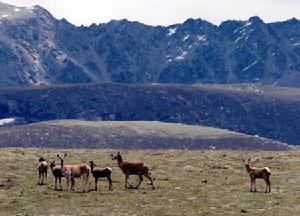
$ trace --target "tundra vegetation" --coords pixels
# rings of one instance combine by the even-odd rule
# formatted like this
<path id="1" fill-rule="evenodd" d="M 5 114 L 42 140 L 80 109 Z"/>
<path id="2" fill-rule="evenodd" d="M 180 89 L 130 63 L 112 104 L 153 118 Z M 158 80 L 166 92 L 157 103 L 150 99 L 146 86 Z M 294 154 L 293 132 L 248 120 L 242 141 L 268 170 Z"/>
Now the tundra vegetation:
<path id="1" fill-rule="evenodd" d="M 124 189 L 124 175 L 116 162 L 111 160 L 111 154 L 117 150 L 65 149 L 41 149 L 1 148 L 0 153 L 0 163 L 6 166 L 0 166 L 0 215 L 149 215 L 239 215 L 245 213 L 253 215 L 300 215 L 299 201 L 300 151 L 281 151 L 277 152 L 265 151 L 235 151 L 207 150 L 203 151 L 173 150 L 120 150 L 123 157 L 131 161 L 142 161 L 148 164 L 156 189 L 152 191 L 145 181 L 138 190 L 130 189 Z M 96 192 L 93 187 L 91 193 L 82 193 L 81 180 L 75 185 L 75 191 L 71 193 L 67 192 L 66 179 L 62 178 L 62 192 L 54 189 L 55 180 L 52 174 L 48 176 L 48 185 L 37 185 L 37 158 L 42 154 L 48 161 L 56 160 L 58 166 L 57 153 L 68 153 L 67 164 L 74 164 L 87 163 L 91 160 L 96 161 L 98 167 L 109 167 L 113 170 L 112 175 L 114 190 L 109 192 L 106 179 L 99 179 L 101 185 Z M 251 166 L 260 167 L 269 167 L 272 171 L 270 178 L 272 185 L 272 193 L 265 194 L 265 183 L 262 179 L 256 182 L 257 192 L 249 192 L 249 176 L 242 161 L 243 158 L 251 158 Z M 139 181 L 138 176 L 131 176 L 128 181 L 135 186 Z M 94 177 L 90 175 L 91 181 L 94 185 Z"/>

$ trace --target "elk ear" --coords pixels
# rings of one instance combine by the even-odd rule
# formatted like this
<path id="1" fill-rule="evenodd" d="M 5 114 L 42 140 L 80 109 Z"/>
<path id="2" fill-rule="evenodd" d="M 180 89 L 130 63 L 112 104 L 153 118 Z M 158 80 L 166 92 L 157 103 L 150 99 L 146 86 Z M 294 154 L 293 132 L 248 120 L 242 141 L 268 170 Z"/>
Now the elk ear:
<path id="1" fill-rule="evenodd" d="M 242 159 L 243 162 L 246 162 L 245 159 Z"/>
<path id="2" fill-rule="evenodd" d="M 248 161 L 249 162 L 252 160 L 249 158 Z"/>
<path id="3" fill-rule="evenodd" d="M 112 157 L 115 155 L 111 154 L 111 158 Z"/>
<path id="4" fill-rule="evenodd" d="M 118 155 L 120 155 L 120 152 L 118 150 Z"/>
<path id="5" fill-rule="evenodd" d="M 59 154 L 57 154 L 57 157 L 60 158 Z"/>
<path id="6" fill-rule="evenodd" d="M 67 155 L 67 153 L 65 153 L 64 157 L 68 156 Z"/>

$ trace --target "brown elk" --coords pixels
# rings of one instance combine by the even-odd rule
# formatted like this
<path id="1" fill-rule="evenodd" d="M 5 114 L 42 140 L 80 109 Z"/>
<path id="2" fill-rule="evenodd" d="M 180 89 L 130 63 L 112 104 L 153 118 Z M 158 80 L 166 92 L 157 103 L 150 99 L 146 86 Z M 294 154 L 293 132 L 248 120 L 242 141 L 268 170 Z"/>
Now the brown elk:
<path id="1" fill-rule="evenodd" d="M 38 184 L 40 185 L 44 185 L 44 176 L 45 178 L 45 182 L 46 182 L 45 184 L 47 185 L 47 177 L 48 163 L 43 157 L 42 155 L 39 159 L 38 167 L 37 167 L 39 174 L 39 179 Z"/>
<path id="2" fill-rule="evenodd" d="M 95 191 L 97 191 L 97 183 L 99 178 L 104 178 L 106 177 L 109 183 L 109 191 L 112 191 L 112 181 L 111 177 L 112 171 L 110 167 L 103 168 L 97 167 L 93 161 L 89 161 L 89 164 L 91 168 L 91 172 L 93 176 L 95 179 Z"/>
<path id="3" fill-rule="evenodd" d="M 86 164 L 84 163 L 80 164 L 66 165 L 64 164 L 64 160 L 67 155 L 66 153 L 63 158 L 58 155 L 56 156 L 60 159 L 61 163 L 61 168 L 63 176 L 65 176 L 65 177 L 67 181 L 68 191 L 70 192 L 74 190 L 75 184 L 75 178 L 83 176 L 83 192 L 86 192 L 90 190 L 89 185 L 90 181 L 89 180 L 90 167 Z M 87 188 L 88 186 L 88 190 Z"/>
<path id="4" fill-rule="evenodd" d="M 55 190 L 59 190 L 57 188 L 57 180 L 59 180 L 60 190 L 62 190 L 61 181 L 61 179 L 63 176 L 61 169 L 61 166 L 60 165 L 56 165 L 55 162 L 56 161 L 52 161 L 50 164 L 50 166 L 52 173 L 55 178 Z"/>
<path id="5" fill-rule="evenodd" d="M 254 192 L 256 192 L 257 191 L 256 186 L 256 179 L 264 179 L 264 180 L 266 184 L 266 188 L 265 193 L 270 193 L 271 191 L 271 186 L 270 180 L 269 178 L 271 174 L 271 170 L 267 167 L 261 168 L 251 167 L 250 164 L 250 159 L 247 160 L 249 161 L 245 161 L 243 158 L 243 161 L 245 165 L 247 171 L 251 179 L 250 193 L 251 192 L 253 192 L 253 184 L 254 186 Z"/>
<path id="6" fill-rule="evenodd" d="M 112 158 L 112 160 L 117 160 L 118 165 L 122 171 L 125 175 L 125 188 L 128 188 L 128 179 L 130 175 L 138 175 L 139 177 L 139 182 L 137 186 L 135 187 L 134 187 L 129 184 L 130 188 L 132 188 L 137 189 L 140 185 L 143 180 L 143 176 L 144 176 L 149 179 L 152 186 L 152 189 L 156 189 L 155 188 L 153 184 L 153 181 L 150 175 L 149 169 L 148 165 L 147 167 L 144 163 L 134 163 L 127 161 L 123 161 L 122 157 L 120 154 L 120 152 L 118 152 L 117 155 L 115 155 L 111 154 Z"/>

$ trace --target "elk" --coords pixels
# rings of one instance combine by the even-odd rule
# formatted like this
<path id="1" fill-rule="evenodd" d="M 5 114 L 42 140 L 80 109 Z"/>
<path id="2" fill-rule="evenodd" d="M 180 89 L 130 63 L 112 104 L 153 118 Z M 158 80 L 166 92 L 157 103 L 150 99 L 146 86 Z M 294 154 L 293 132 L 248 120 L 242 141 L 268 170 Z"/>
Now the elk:
<path id="1" fill-rule="evenodd" d="M 112 191 L 112 181 L 111 177 L 112 171 L 110 167 L 103 168 L 97 167 L 93 161 L 89 161 L 90 169 L 91 167 L 91 172 L 93 176 L 95 179 L 95 191 L 97 191 L 97 183 L 99 178 L 104 178 L 106 177 L 109 183 L 109 191 Z"/>
<path id="2" fill-rule="evenodd" d="M 257 191 L 255 181 L 257 178 L 260 179 L 264 179 L 264 180 L 266 184 L 266 188 L 265 193 L 270 193 L 271 191 L 271 186 L 270 180 L 269 178 L 271 174 L 271 170 L 267 167 L 261 168 L 251 167 L 250 164 L 250 159 L 247 160 L 249 161 L 245 161 L 243 158 L 243 161 L 245 165 L 247 172 L 249 175 L 251 179 L 251 181 L 250 192 L 255 192 Z M 254 191 L 252 189 L 254 184 Z"/>
<path id="3" fill-rule="evenodd" d="M 47 175 L 48 163 L 43 157 L 42 155 L 39 159 L 39 162 L 37 167 L 39 174 L 39 178 L 38 185 L 44 185 L 44 176 L 45 178 L 45 182 L 46 182 L 45 184 L 47 185 Z"/>
<path id="4" fill-rule="evenodd" d="M 59 190 L 57 188 L 57 180 L 59 180 L 60 190 L 62 190 L 61 181 L 61 179 L 63 176 L 61 169 L 61 166 L 55 164 L 55 161 L 52 161 L 50 164 L 50 166 L 52 173 L 55 178 L 55 190 Z"/>
<path id="5" fill-rule="evenodd" d="M 66 152 L 63 158 L 58 155 L 56 156 L 60 159 L 61 163 L 61 170 L 64 177 L 66 178 L 67 182 L 68 190 L 69 192 L 74 191 L 75 183 L 75 178 L 83 176 L 83 192 L 88 192 L 89 190 L 89 179 L 90 167 L 86 164 L 85 163 L 79 164 L 66 165 L 64 164 L 64 160 L 67 155 Z M 88 190 L 87 188 L 88 186 Z"/>
<path id="6" fill-rule="evenodd" d="M 118 165 L 122 171 L 125 175 L 125 189 L 128 188 L 128 179 L 130 175 L 138 175 L 139 177 L 139 182 L 137 186 L 135 187 L 134 187 L 129 184 L 130 188 L 138 189 L 138 188 L 143 180 L 143 176 L 144 176 L 149 179 L 153 190 L 155 188 L 153 184 L 153 181 L 150 175 L 149 169 L 148 165 L 147 167 L 144 163 L 134 163 L 127 161 L 123 161 L 122 157 L 120 154 L 120 152 L 118 152 L 117 155 L 115 155 L 111 154 L 112 158 L 112 160 L 117 160 Z"/>

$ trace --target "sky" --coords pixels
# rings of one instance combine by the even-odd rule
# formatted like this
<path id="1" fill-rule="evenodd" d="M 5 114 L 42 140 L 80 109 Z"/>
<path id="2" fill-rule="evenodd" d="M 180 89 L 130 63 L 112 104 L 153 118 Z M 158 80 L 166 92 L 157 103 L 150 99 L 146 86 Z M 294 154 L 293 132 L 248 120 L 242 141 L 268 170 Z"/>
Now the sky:
<path id="1" fill-rule="evenodd" d="M 11 4 L 21 6 L 26 6 L 39 5 L 47 9 L 55 17 L 59 19 L 65 18 L 70 22 L 76 25 L 89 25 L 93 23 L 99 24 L 108 22 L 113 19 L 127 19 L 131 21 L 137 21 L 151 25 L 169 25 L 183 22 L 189 18 L 199 18 L 204 19 L 217 25 L 224 21 L 229 19 L 242 20 L 246 20 L 255 15 L 260 16 L 266 23 L 286 20 L 294 17 L 300 20 L 300 0 L 0 0 L 0 1 Z"/>

